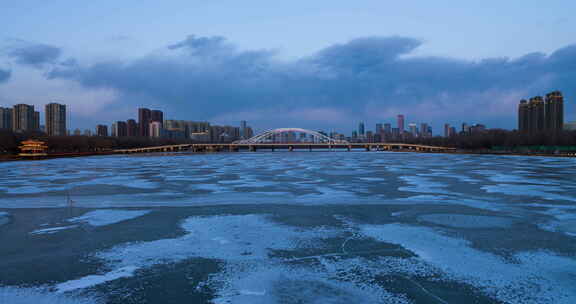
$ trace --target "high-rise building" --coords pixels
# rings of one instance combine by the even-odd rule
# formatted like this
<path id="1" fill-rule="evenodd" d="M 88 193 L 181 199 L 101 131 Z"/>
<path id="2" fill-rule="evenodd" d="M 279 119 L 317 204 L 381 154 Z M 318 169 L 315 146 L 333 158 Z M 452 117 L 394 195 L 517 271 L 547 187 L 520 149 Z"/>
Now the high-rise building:
<path id="1" fill-rule="evenodd" d="M 191 134 L 210 133 L 210 122 L 183 121 L 185 120 L 166 120 L 164 124 L 164 129 L 171 131 L 181 131 L 185 133 L 185 139 L 191 138 Z M 247 132 L 250 138 L 252 133 L 252 132 L 250 127 L 247 127 L 246 133 Z"/>
<path id="2" fill-rule="evenodd" d="M 409 127 L 409 131 L 412 137 L 417 137 L 418 135 L 418 129 L 416 124 L 415 123 L 411 123 L 407 126 Z"/>
<path id="3" fill-rule="evenodd" d="M 139 135 L 138 130 L 138 125 L 134 119 L 129 119 L 126 121 L 127 129 L 127 136 L 133 137 Z"/>
<path id="4" fill-rule="evenodd" d="M 530 131 L 530 108 L 528 102 L 524 99 L 522 99 L 518 107 L 518 130 L 523 133 L 529 133 Z"/>
<path id="5" fill-rule="evenodd" d="M 539 132 L 558 132 L 562 130 L 564 121 L 563 97 L 560 91 L 554 91 L 546 95 L 545 102 L 540 95 L 530 98 L 528 103 L 525 99 L 521 100 L 518 106 L 518 127 L 520 132 L 533 134 Z"/>
<path id="6" fill-rule="evenodd" d="M 12 121 L 13 109 L 0 107 L 0 129 L 12 129 L 12 125 L 13 123 Z"/>
<path id="7" fill-rule="evenodd" d="M 34 120 L 35 120 L 35 116 L 34 105 L 18 104 L 13 107 L 12 122 L 12 127 L 13 131 L 17 132 L 21 132 L 34 130 L 36 124 Z"/>
<path id="8" fill-rule="evenodd" d="M 370 143 L 374 142 L 374 133 L 371 131 L 367 131 L 366 134 L 366 141 Z"/>
<path id="9" fill-rule="evenodd" d="M 98 136 L 108 136 L 108 127 L 105 125 L 97 125 L 96 130 L 97 137 Z"/>
<path id="10" fill-rule="evenodd" d="M 150 135 L 149 128 L 151 120 L 151 110 L 146 108 L 139 108 L 138 111 L 138 119 L 139 135 L 143 137 L 147 137 Z"/>
<path id="11" fill-rule="evenodd" d="M 118 121 L 114 123 L 112 127 L 112 136 L 121 137 L 129 136 L 127 134 L 128 132 L 127 123 L 123 121 Z"/>
<path id="12" fill-rule="evenodd" d="M 377 123 L 375 127 L 375 134 L 382 134 L 384 132 L 383 128 L 383 124 L 381 123 Z"/>
<path id="13" fill-rule="evenodd" d="M 384 133 L 388 135 L 391 134 L 392 130 L 391 124 L 389 123 L 385 123 L 383 129 Z"/>
<path id="14" fill-rule="evenodd" d="M 360 122 L 358 126 L 358 133 L 360 137 L 363 137 L 365 134 L 365 127 L 364 122 Z"/>
<path id="15" fill-rule="evenodd" d="M 240 123 L 240 138 L 245 139 L 252 137 L 252 130 L 247 130 L 251 127 L 248 127 L 248 123 L 244 120 L 243 119 Z"/>
<path id="16" fill-rule="evenodd" d="M 153 122 L 160 122 L 160 124 L 163 128 L 164 121 L 163 116 L 163 112 L 159 110 L 152 110 L 151 113 L 151 119 L 149 119 Z"/>
<path id="17" fill-rule="evenodd" d="M 405 130 L 405 119 L 404 115 L 398 115 L 397 118 L 397 126 L 399 130 L 400 135 L 402 135 Z"/>
<path id="18" fill-rule="evenodd" d="M 353 140 L 357 140 L 358 138 L 358 133 L 357 131 L 353 131 L 351 136 Z"/>
<path id="19" fill-rule="evenodd" d="M 450 127 L 449 135 L 450 137 L 453 136 L 457 135 L 456 128 L 454 127 Z"/>
<path id="20" fill-rule="evenodd" d="M 444 123 L 444 137 L 448 137 L 452 136 L 450 134 L 450 124 L 446 123 L 445 125 Z"/>
<path id="21" fill-rule="evenodd" d="M 41 130 L 40 121 L 40 113 L 38 111 L 34 111 L 33 128 L 33 130 Z"/>
<path id="22" fill-rule="evenodd" d="M 529 129 L 530 127 L 530 133 L 535 133 L 540 132 L 544 130 L 545 122 L 545 105 L 543 100 L 541 96 L 536 96 L 531 98 L 529 103 L 530 113 L 530 118 L 529 123 L 530 121 Z"/>
<path id="23" fill-rule="evenodd" d="M 554 91 L 546 95 L 545 102 L 545 129 L 548 131 L 555 132 L 562 131 L 564 123 L 564 118 L 563 97 L 561 91 Z"/>
<path id="24" fill-rule="evenodd" d="M 55 103 L 50 103 L 45 106 L 45 114 L 46 132 L 48 136 L 62 136 L 66 135 L 66 129 L 67 131 L 66 122 L 66 105 Z"/>
<path id="25" fill-rule="evenodd" d="M 76 128 L 73 133 L 74 136 L 80 136 L 82 135 L 82 131 L 80 129 Z"/>
<path id="26" fill-rule="evenodd" d="M 150 137 L 154 137 L 159 138 L 163 136 L 163 132 L 162 123 L 159 121 L 152 121 L 149 126 Z"/>
<path id="27" fill-rule="evenodd" d="M 425 138 L 431 137 L 431 131 L 429 134 L 429 128 L 430 128 L 427 123 L 421 123 L 420 126 L 420 137 Z"/>
<path id="28" fill-rule="evenodd" d="M 84 136 L 92 136 L 93 132 L 92 134 L 92 130 L 88 129 L 85 129 L 83 133 Z"/>

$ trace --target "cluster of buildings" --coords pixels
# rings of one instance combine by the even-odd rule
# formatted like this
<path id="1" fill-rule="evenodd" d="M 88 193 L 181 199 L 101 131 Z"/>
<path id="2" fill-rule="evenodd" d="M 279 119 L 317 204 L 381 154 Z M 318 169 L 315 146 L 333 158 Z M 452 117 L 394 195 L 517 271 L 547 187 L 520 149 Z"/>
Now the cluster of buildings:
<path id="1" fill-rule="evenodd" d="M 0 129 L 5 129 L 20 133 L 25 132 L 39 131 L 44 132 L 50 136 L 62 136 L 67 135 L 66 117 L 66 106 L 58 103 L 50 103 L 45 106 L 45 125 L 41 126 L 40 123 L 40 112 L 36 111 L 34 105 L 20 104 L 15 105 L 11 108 L 0 107 Z"/>
<path id="2" fill-rule="evenodd" d="M 560 91 L 554 91 L 547 94 L 544 99 L 540 96 L 534 96 L 528 100 L 522 99 L 518 107 L 518 130 L 523 133 L 528 134 L 533 134 L 545 132 L 552 133 L 562 131 L 564 127 L 564 102 L 562 94 Z"/>
<path id="3" fill-rule="evenodd" d="M 0 107 L 0 129 L 11 130 L 18 133 L 31 132 L 42 132 L 49 136 L 66 136 L 70 135 L 128 137 L 147 137 L 185 140 L 189 139 L 204 142 L 230 142 L 235 140 L 248 138 L 253 136 L 253 129 L 248 126 L 246 121 L 241 122 L 240 127 L 212 125 L 208 122 L 203 121 L 165 120 L 163 111 L 144 108 L 138 108 L 138 120 L 132 119 L 114 122 L 111 126 L 100 124 L 93 130 L 87 129 L 83 131 L 76 129 L 71 133 L 67 128 L 67 116 L 66 105 L 55 103 L 45 104 L 45 125 L 40 125 L 40 112 L 35 110 L 34 105 L 18 104 L 10 108 Z"/>
<path id="4" fill-rule="evenodd" d="M 349 138 L 346 138 L 336 133 L 337 139 L 346 139 L 352 142 L 378 142 L 399 141 L 412 138 L 425 138 L 432 137 L 432 127 L 427 123 L 409 123 L 406 127 L 404 115 L 398 115 L 396 127 L 395 127 L 390 123 L 376 123 L 374 131 L 366 131 L 364 122 L 360 122 L 358 126 L 358 130 L 354 130 Z"/>
<path id="5" fill-rule="evenodd" d="M 179 140 L 193 140 L 201 142 L 210 142 L 219 143 L 230 142 L 235 140 L 248 138 L 253 136 L 252 128 L 247 125 L 246 121 L 242 121 L 240 127 L 230 126 L 211 125 L 209 122 L 203 121 L 171 120 L 165 120 L 163 111 L 144 108 L 138 108 L 138 121 L 131 119 L 124 121 L 117 121 L 112 124 L 110 134 L 107 125 L 97 125 L 95 135 L 100 136 L 127 137 L 146 137 L 172 139 Z M 74 133 L 79 135 L 81 131 L 77 129 Z M 91 135 L 86 130 L 84 135 Z"/>
<path id="6" fill-rule="evenodd" d="M 449 124 L 445 124 L 444 127 L 444 137 L 450 137 L 458 135 L 470 136 L 476 134 L 481 133 L 487 130 L 486 126 L 482 124 L 474 124 L 470 125 L 467 123 L 462 123 L 460 131 L 459 131 L 454 127 Z"/>

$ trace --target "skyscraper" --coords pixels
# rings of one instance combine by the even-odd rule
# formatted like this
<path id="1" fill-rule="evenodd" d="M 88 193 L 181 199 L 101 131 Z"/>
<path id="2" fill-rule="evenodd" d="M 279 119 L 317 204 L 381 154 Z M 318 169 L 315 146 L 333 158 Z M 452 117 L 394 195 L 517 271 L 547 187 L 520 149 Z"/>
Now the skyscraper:
<path id="1" fill-rule="evenodd" d="M 375 127 L 375 134 L 383 134 L 384 130 L 383 132 L 383 124 L 381 123 L 377 123 Z"/>
<path id="2" fill-rule="evenodd" d="M 405 119 L 404 115 L 398 115 L 397 118 L 397 124 L 400 134 L 401 136 L 405 130 Z"/>
<path id="3" fill-rule="evenodd" d="M 524 99 L 522 99 L 518 107 L 518 130 L 523 133 L 529 133 L 530 131 L 529 120 L 530 122 L 530 108 L 528 102 Z"/>
<path id="4" fill-rule="evenodd" d="M 444 123 L 444 137 L 450 137 L 450 124 L 446 123 L 445 125 Z"/>
<path id="5" fill-rule="evenodd" d="M 41 129 L 40 124 L 40 113 L 38 111 L 34 111 L 33 127 L 31 128 L 34 130 L 39 130 Z"/>
<path id="6" fill-rule="evenodd" d="M 407 126 L 409 127 L 409 131 L 411 135 L 411 136 L 416 137 L 418 136 L 418 132 L 417 125 L 415 123 L 411 123 Z"/>
<path id="7" fill-rule="evenodd" d="M 563 130 L 564 119 L 563 98 L 561 91 L 554 91 L 546 95 L 545 102 L 545 127 L 547 131 L 556 132 Z"/>
<path id="8" fill-rule="evenodd" d="M 12 125 L 13 123 L 12 121 L 13 109 L 0 107 L 0 129 L 12 129 Z"/>
<path id="9" fill-rule="evenodd" d="M 164 122 L 163 117 L 163 112 L 159 110 L 152 110 L 151 113 L 151 119 L 150 117 L 151 122 L 160 122 L 160 125 L 163 127 Z"/>
<path id="10" fill-rule="evenodd" d="M 150 137 L 155 137 L 159 138 L 162 137 L 163 132 L 162 123 L 159 121 L 152 121 L 150 124 L 149 128 L 150 132 Z"/>
<path id="11" fill-rule="evenodd" d="M 97 137 L 98 136 L 108 136 L 108 127 L 105 125 L 97 125 L 96 130 Z"/>
<path id="12" fill-rule="evenodd" d="M 365 134 L 365 127 L 364 122 L 360 122 L 358 128 L 358 133 L 360 137 L 363 137 Z"/>
<path id="13" fill-rule="evenodd" d="M 531 133 L 535 133 L 540 132 L 544 130 L 545 122 L 545 105 L 543 100 L 541 96 L 536 96 L 530 99 L 529 105 L 530 117 L 530 121 L 529 119 L 530 124 L 529 128 Z"/>
<path id="14" fill-rule="evenodd" d="M 431 134 L 429 134 L 429 127 L 427 123 L 421 123 L 420 126 L 420 137 L 427 138 L 427 137 L 431 137 Z"/>
<path id="15" fill-rule="evenodd" d="M 48 136 L 65 136 L 67 128 L 66 125 L 66 106 L 61 104 L 55 103 L 50 103 L 45 106 L 45 114 L 46 132 Z"/>
<path id="16" fill-rule="evenodd" d="M 247 139 L 248 137 L 246 133 L 247 133 L 247 122 L 243 120 L 243 121 L 240 122 L 240 137 L 243 139 Z"/>
<path id="17" fill-rule="evenodd" d="M 118 121 L 114 123 L 112 127 L 112 136 L 120 137 L 124 137 L 127 136 L 128 131 L 127 124 L 126 122 L 122 121 Z"/>
<path id="18" fill-rule="evenodd" d="M 385 123 L 383 129 L 383 130 L 386 135 L 390 135 L 392 131 L 392 128 L 390 123 Z"/>
<path id="19" fill-rule="evenodd" d="M 21 132 L 34 130 L 36 124 L 34 120 L 35 120 L 34 105 L 18 104 L 13 107 L 12 122 L 12 127 L 13 131 L 17 132 Z"/>
<path id="20" fill-rule="evenodd" d="M 151 110 L 146 108 L 139 108 L 138 111 L 138 119 L 139 135 L 143 137 L 148 137 L 150 133 L 149 131 L 149 127 L 151 120 Z"/>
<path id="21" fill-rule="evenodd" d="M 138 136 L 138 125 L 134 119 L 128 119 L 126 123 L 127 125 L 127 136 L 133 137 L 134 136 Z"/>
<path id="22" fill-rule="evenodd" d="M 528 103 L 525 99 L 521 100 L 518 106 L 518 127 L 520 132 L 532 134 L 539 132 L 558 132 L 562 130 L 564 121 L 564 115 L 563 98 L 562 93 L 558 91 L 555 91 L 547 94 L 544 101 L 541 96 L 537 96 L 530 98 Z"/>

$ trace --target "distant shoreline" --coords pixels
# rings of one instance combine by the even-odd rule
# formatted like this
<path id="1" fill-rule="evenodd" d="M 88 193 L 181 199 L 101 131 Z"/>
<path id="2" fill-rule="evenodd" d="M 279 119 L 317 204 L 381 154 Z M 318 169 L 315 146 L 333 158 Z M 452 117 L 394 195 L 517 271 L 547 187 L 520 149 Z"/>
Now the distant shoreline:
<path id="1" fill-rule="evenodd" d="M 515 156 L 551 157 L 576 158 L 576 153 L 572 154 L 548 154 L 538 153 L 504 152 L 480 151 L 469 151 L 461 150 L 463 151 L 445 152 L 440 151 L 432 152 L 428 152 L 409 150 L 398 150 L 394 151 L 384 151 L 387 152 L 407 152 L 423 154 L 456 154 L 479 155 Z M 120 153 L 112 151 L 105 151 L 103 152 L 90 152 L 66 153 L 48 154 L 47 156 L 33 157 L 24 157 L 16 155 L 0 155 L 0 162 L 11 161 L 48 160 L 46 159 L 67 158 L 85 157 L 92 156 L 117 155 L 128 155 L 128 154 Z M 182 151 L 180 152 L 156 152 L 134 153 L 129 154 L 130 155 L 149 154 L 153 154 L 180 153 L 188 151 Z M 195 152 L 189 151 L 191 153 L 197 154 L 216 153 L 238 153 L 236 152 Z M 346 152 L 345 150 L 340 152 Z"/>

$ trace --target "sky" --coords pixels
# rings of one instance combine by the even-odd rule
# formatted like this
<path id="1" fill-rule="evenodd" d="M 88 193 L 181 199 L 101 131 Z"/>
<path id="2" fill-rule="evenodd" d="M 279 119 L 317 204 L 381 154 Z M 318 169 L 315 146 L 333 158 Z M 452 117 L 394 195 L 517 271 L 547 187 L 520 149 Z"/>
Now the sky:
<path id="1" fill-rule="evenodd" d="M 482 123 L 489 127 L 513 129 L 517 125 L 516 108 L 520 99 L 559 90 L 565 95 L 566 121 L 576 120 L 576 22 L 574 1 L 452 1 L 363 1 L 286 1 L 178 0 L 163 2 L 150 0 L 52 1 L 2 1 L 0 7 L 0 107 L 21 103 L 33 104 L 43 112 L 43 104 L 54 101 L 69 105 L 70 129 L 82 129 L 136 117 L 138 106 L 163 110 L 165 119 L 201 120 L 219 124 L 239 125 L 240 120 L 246 120 L 257 130 L 285 127 L 296 127 L 350 133 L 362 120 L 370 130 L 377 123 L 395 123 L 396 114 L 405 114 L 407 123 L 431 123 L 436 134 L 441 134 L 443 124 Z"/>

